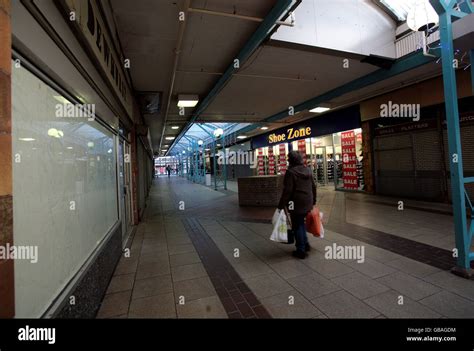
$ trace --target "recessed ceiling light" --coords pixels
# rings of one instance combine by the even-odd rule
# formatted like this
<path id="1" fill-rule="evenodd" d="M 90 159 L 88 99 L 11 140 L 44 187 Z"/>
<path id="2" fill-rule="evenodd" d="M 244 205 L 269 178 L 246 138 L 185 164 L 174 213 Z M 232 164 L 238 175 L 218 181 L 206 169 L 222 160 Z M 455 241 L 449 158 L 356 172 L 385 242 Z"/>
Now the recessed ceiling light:
<path id="1" fill-rule="evenodd" d="M 179 129 L 179 126 L 172 126 L 171 129 L 175 130 Z"/>
<path id="2" fill-rule="evenodd" d="M 35 141 L 35 139 L 33 138 L 19 138 L 20 141 L 27 141 L 27 142 L 31 141 Z"/>
<path id="3" fill-rule="evenodd" d="M 322 113 L 327 111 L 331 109 L 328 107 L 323 107 L 319 106 L 319 107 L 314 108 L 310 110 L 309 111 L 309 112 L 316 113 Z"/>
<path id="4" fill-rule="evenodd" d="M 260 128 L 262 129 L 260 130 L 268 130 L 269 128 L 270 127 L 264 126 Z"/>
<path id="5" fill-rule="evenodd" d="M 199 100 L 198 96 L 196 95 L 179 95 L 178 98 L 178 102 L 177 106 L 180 107 L 195 107 L 197 104 Z"/>
<path id="6" fill-rule="evenodd" d="M 245 139 L 248 137 L 244 135 L 240 135 L 236 137 L 238 138 L 236 139 Z"/>
<path id="7" fill-rule="evenodd" d="M 167 140 L 173 140 L 176 138 L 174 137 L 169 136 L 169 137 L 164 138 Z"/>

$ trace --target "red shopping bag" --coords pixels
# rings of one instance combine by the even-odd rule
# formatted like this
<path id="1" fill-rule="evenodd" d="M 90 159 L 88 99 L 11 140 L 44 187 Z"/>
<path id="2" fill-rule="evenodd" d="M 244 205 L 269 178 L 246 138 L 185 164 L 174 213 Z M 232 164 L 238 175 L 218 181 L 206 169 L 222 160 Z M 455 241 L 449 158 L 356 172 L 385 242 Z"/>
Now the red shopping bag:
<path id="1" fill-rule="evenodd" d="M 318 207 L 315 207 L 307 214 L 306 219 L 306 227 L 307 231 L 317 237 L 323 237 L 323 232 L 320 212 Z"/>

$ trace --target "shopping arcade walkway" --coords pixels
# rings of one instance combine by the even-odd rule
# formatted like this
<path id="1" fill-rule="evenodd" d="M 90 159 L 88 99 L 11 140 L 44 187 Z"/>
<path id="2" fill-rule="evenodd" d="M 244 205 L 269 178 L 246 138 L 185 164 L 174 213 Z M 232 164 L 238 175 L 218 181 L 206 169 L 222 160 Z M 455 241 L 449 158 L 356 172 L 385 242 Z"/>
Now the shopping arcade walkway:
<path id="1" fill-rule="evenodd" d="M 318 194 L 318 203 L 326 215 L 326 239 L 309 237 L 313 250 L 307 260 L 299 261 L 290 256 L 293 246 L 273 243 L 268 240 L 271 229 L 270 219 L 274 210 L 270 208 L 240 208 L 235 192 L 216 191 L 177 177 L 156 179 L 151 191 L 143 221 L 139 226 L 131 247 L 131 258 L 121 258 L 98 316 L 103 318 L 118 317 L 141 318 L 266 318 L 273 317 L 332 318 L 428 318 L 433 317 L 470 318 L 474 317 L 474 282 L 452 275 L 448 270 L 453 263 L 448 250 L 411 239 L 425 235 L 424 240 L 434 233 L 449 236 L 452 217 L 437 208 L 424 211 L 406 209 L 403 215 L 387 205 L 378 203 L 386 200 L 338 192 L 321 190 Z M 328 260 L 324 258 L 325 247 L 334 243 L 341 245 L 364 245 L 366 258 L 364 263 L 344 260 Z M 235 249 L 239 249 L 239 257 L 235 257 Z M 403 306 L 398 303 L 403 295 Z M 406 235 L 395 235 L 397 231 Z"/>

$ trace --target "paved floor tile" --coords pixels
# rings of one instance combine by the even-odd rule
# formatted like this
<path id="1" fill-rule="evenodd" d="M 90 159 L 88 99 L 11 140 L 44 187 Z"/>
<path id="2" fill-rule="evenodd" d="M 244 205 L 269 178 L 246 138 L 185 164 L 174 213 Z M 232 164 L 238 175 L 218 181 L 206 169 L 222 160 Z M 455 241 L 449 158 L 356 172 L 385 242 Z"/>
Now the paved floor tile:
<path id="1" fill-rule="evenodd" d="M 310 274 L 291 278 L 287 280 L 289 284 L 297 290 L 305 297 L 310 300 L 342 289 L 328 279 L 317 273 L 312 273 Z"/>
<path id="2" fill-rule="evenodd" d="M 220 300 L 216 295 L 211 297 L 203 298 L 191 301 L 182 305 L 177 305 L 178 318 L 216 318 L 227 319 L 228 317 L 226 312 Z"/>
<path id="3" fill-rule="evenodd" d="M 129 306 L 131 294 L 131 291 L 121 292 L 117 293 L 109 294 L 105 296 L 98 313 L 97 318 L 110 318 L 116 316 L 122 315 L 128 313 Z"/>
<path id="4" fill-rule="evenodd" d="M 148 278 L 135 281 L 135 284 L 133 290 L 132 299 L 134 299 L 152 296 L 160 294 L 173 292 L 173 287 L 170 275 L 163 275 L 163 276 Z"/>
<path id="5" fill-rule="evenodd" d="M 244 280 L 253 293 L 259 298 L 263 298 L 273 296 L 282 293 L 287 292 L 292 290 L 292 287 L 285 281 L 274 273 L 269 274 L 261 275 Z"/>
<path id="6" fill-rule="evenodd" d="M 310 301 L 296 291 L 290 289 L 290 291 L 270 297 L 262 299 L 262 303 L 269 312 L 274 318 L 313 318 L 322 314 Z"/>
<path id="7" fill-rule="evenodd" d="M 470 300 L 464 298 L 460 296 L 447 291 L 443 291 L 419 301 L 420 303 L 439 313 L 448 317 L 449 318 L 474 318 L 474 302 Z"/>
<path id="8" fill-rule="evenodd" d="M 215 289 L 211 281 L 208 277 L 196 278 L 198 279 L 185 280 L 177 282 L 174 282 L 174 290 L 175 294 L 176 302 L 179 303 L 181 297 L 184 297 L 185 304 L 186 303 L 193 300 L 217 295 Z"/>
<path id="9" fill-rule="evenodd" d="M 166 293 L 149 297 L 141 298 L 133 300 L 130 305 L 129 318 L 176 318 L 176 312 L 174 298 L 172 293 Z"/>
<path id="10" fill-rule="evenodd" d="M 192 252 L 190 253 L 186 253 L 178 254 L 170 256 L 170 263 L 171 267 L 173 267 L 191 264 L 195 263 L 199 263 L 202 261 L 197 253 L 198 252 Z"/>
<path id="11" fill-rule="evenodd" d="M 408 297 L 414 300 L 419 300 L 434 294 L 440 291 L 440 288 L 437 287 L 418 278 L 414 277 L 402 272 L 396 272 L 377 279 L 378 282 L 387 286 L 398 292 L 403 295 Z"/>
<path id="12" fill-rule="evenodd" d="M 356 297 L 360 299 L 364 299 L 390 290 L 390 288 L 382 283 L 380 283 L 358 272 L 354 272 L 346 275 L 342 276 L 332 279 L 332 283 L 333 282 Z"/>
<path id="13" fill-rule="evenodd" d="M 330 318 L 373 318 L 381 314 L 363 302 L 347 292 L 343 291 L 339 291 L 315 299 L 311 301 L 317 308 Z"/>
<path id="14" fill-rule="evenodd" d="M 184 265 L 171 268 L 173 282 L 176 282 L 186 280 L 199 278 L 207 276 L 207 273 L 202 263 L 196 263 L 194 264 Z"/>
<path id="15" fill-rule="evenodd" d="M 363 301 L 388 318 L 438 318 L 442 316 L 433 310 L 428 308 L 420 303 L 413 300 L 406 296 L 403 296 L 403 304 L 399 304 L 401 294 L 392 290 L 366 299 Z"/>
<path id="16" fill-rule="evenodd" d="M 118 292 L 132 290 L 134 282 L 135 274 L 134 273 L 130 274 L 113 276 L 109 284 L 109 286 L 106 293 L 108 294 Z"/>

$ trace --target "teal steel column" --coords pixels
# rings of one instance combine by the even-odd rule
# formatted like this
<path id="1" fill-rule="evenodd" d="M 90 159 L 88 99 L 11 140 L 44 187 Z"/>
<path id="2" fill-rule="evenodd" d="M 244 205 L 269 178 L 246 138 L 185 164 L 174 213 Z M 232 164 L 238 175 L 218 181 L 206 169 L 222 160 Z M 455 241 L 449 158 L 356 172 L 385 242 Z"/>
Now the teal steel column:
<path id="1" fill-rule="evenodd" d="M 458 252 L 457 261 L 457 267 L 453 267 L 453 272 L 466 277 L 470 275 L 470 265 L 471 257 L 470 253 L 471 236 L 468 230 L 467 220 L 465 182 L 464 180 L 461 138 L 458 104 L 455 65 L 453 49 L 452 16 L 461 17 L 454 14 L 453 6 L 456 5 L 456 0 L 429 0 L 439 15 L 441 52 L 446 115 L 448 139 L 450 172 L 455 230 L 455 241 Z"/>
<path id="2" fill-rule="evenodd" d="M 217 190 L 217 151 L 217 141 L 215 137 L 213 136 L 214 139 L 212 144 L 213 146 L 213 159 L 214 177 L 214 190 Z"/>

